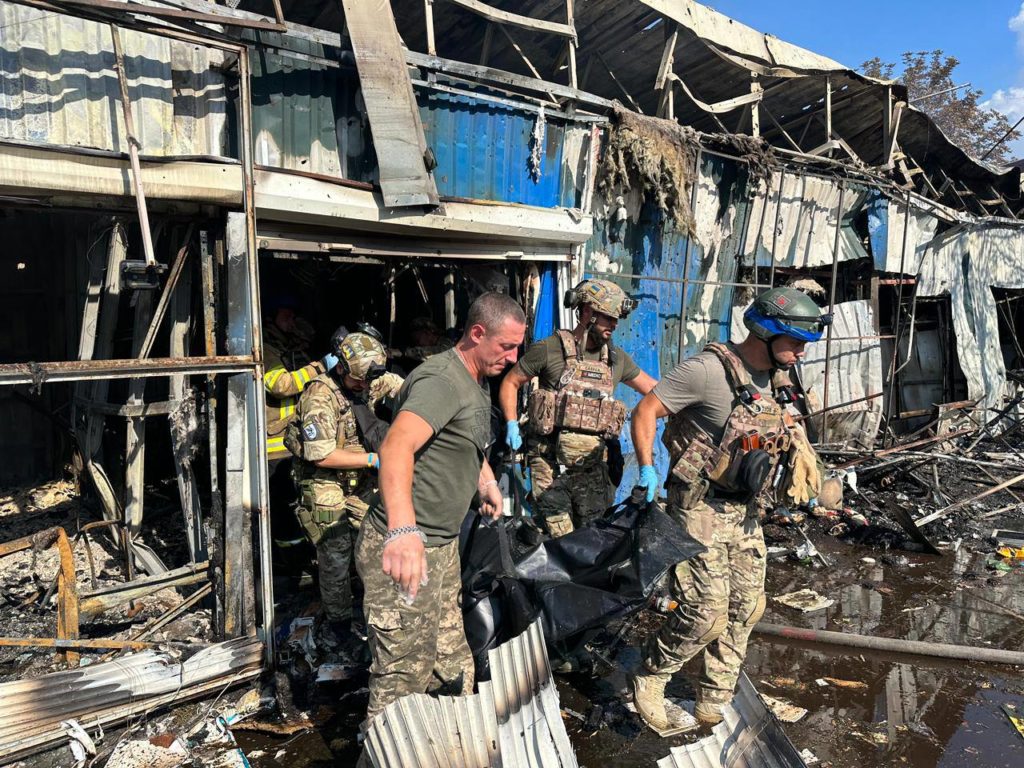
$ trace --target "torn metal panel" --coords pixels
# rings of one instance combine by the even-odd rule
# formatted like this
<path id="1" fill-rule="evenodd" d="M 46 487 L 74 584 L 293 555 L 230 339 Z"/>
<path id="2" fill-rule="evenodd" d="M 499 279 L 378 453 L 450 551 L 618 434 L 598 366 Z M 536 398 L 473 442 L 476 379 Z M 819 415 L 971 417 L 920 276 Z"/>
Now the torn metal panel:
<path id="1" fill-rule="evenodd" d="M 214 687 L 220 688 L 254 678 L 260 673 L 263 652 L 261 642 L 253 637 L 213 645 L 198 652 L 183 662 L 178 662 L 168 653 L 143 651 L 113 661 L 95 664 L 75 670 L 52 673 L 36 678 L 0 684 L 0 754 L 7 760 L 30 753 L 67 738 L 60 721 L 78 718 L 89 727 L 114 723 L 144 712 L 150 712 L 166 704 L 184 701 Z"/>
<path id="2" fill-rule="evenodd" d="M 73 147 L 77 146 L 128 152 L 128 141 L 121 112 L 119 90 L 111 48 L 109 25 L 7 2 L 0 2 L 0 53 L 0 135 L 2 139 Z M 229 144 L 227 80 L 221 68 L 225 62 L 225 52 L 126 29 L 123 35 L 128 79 L 141 155 L 227 157 Z"/>
<path id="3" fill-rule="evenodd" d="M 876 197 L 869 202 L 869 228 L 871 248 L 875 267 L 878 271 L 913 275 L 919 272 L 927 247 L 936 234 L 940 220 L 934 213 L 911 203 L 909 210 L 905 199 L 888 199 L 876 193 Z"/>
<path id="4" fill-rule="evenodd" d="M 397 207 L 438 204 L 439 198 L 433 178 L 426 165 L 427 148 L 418 108 L 405 62 L 405 55 L 388 0 L 342 0 L 348 30 L 360 77 L 363 99 L 370 124 L 378 161 L 379 181 L 386 207 Z"/>
<path id="5" fill-rule="evenodd" d="M 877 337 L 870 300 L 836 303 L 832 328 L 831 356 L 828 361 L 829 373 L 828 403 L 822 402 L 822 407 L 844 403 L 882 391 L 883 371 L 880 341 Z M 882 415 L 883 398 L 874 398 L 832 411 L 825 415 L 812 418 L 821 443 L 850 443 L 868 449 L 872 448 Z M 801 381 L 806 389 L 824 397 L 824 388 L 826 339 L 807 344 L 805 357 L 799 371 Z M 827 435 L 820 432 L 823 419 L 827 422 Z"/>
<path id="6" fill-rule="evenodd" d="M 556 689 L 549 665 L 543 631 L 539 619 L 525 633 L 488 652 L 492 679 L 479 685 L 479 693 L 462 697 L 432 697 L 421 694 L 412 694 L 390 704 L 373 722 L 367 734 L 367 754 L 375 768 L 431 768 L 442 765 L 458 768 L 485 768 L 504 765 L 519 768 L 575 768 L 577 764 L 562 718 Z"/>
<path id="7" fill-rule="evenodd" d="M 773 258 L 776 266 L 800 268 L 832 265 L 840 190 L 838 181 L 788 171 L 773 173 L 769 184 L 760 186 L 751 201 L 752 213 L 747 223 L 745 256 L 749 263 L 770 268 Z M 847 185 L 841 214 L 843 222 L 839 244 L 839 262 L 869 257 L 851 226 L 852 217 L 863 207 L 868 195 L 867 189 Z"/>
<path id="8" fill-rule="evenodd" d="M 735 698 L 724 710 L 724 720 L 713 728 L 711 735 L 694 743 L 672 748 L 670 755 L 658 761 L 658 768 L 792 768 L 806 768 L 806 764 L 782 728 L 778 720 L 765 705 L 746 673 L 741 671 Z"/>

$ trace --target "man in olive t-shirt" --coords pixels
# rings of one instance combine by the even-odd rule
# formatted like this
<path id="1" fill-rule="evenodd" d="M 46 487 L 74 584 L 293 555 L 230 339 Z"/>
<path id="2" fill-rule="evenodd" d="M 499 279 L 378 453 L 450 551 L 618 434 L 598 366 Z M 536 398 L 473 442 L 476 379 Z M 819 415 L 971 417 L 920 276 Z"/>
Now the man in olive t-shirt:
<path id="1" fill-rule="evenodd" d="M 471 305 L 464 335 L 454 349 L 432 356 L 409 376 L 399 395 L 397 415 L 380 450 L 380 499 L 369 513 L 357 543 L 356 568 L 365 588 L 364 602 L 371 655 L 367 727 L 388 704 L 409 693 L 442 692 L 457 695 L 473 692 L 474 662 L 465 637 L 460 606 L 461 578 L 457 536 L 475 494 L 480 494 L 480 511 L 495 518 L 502 513 L 502 498 L 484 454 L 491 442 L 490 399 L 484 382 L 515 361 L 525 332 L 525 316 L 519 304 L 503 294 L 485 293 Z"/>
<path id="2" fill-rule="evenodd" d="M 610 480 L 603 438 L 558 427 L 549 435 L 539 434 L 536 425 L 527 424 L 527 459 L 531 474 L 534 515 L 552 537 L 561 536 L 602 515 L 613 500 L 614 489 Z M 573 290 L 572 300 L 577 308 L 579 321 L 571 336 L 575 356 L 592 364 L 584 376 L 598 376 L 610 369 L 609 391 L 622 382 L 644 396 L 654 386 L 655 380 L 639 368 L 628 353 L 612 344 L 611 338 L 619 320 L 627 315 L 633 303 L 618 286 L 604 280 L 585 280 Z M 522 446 L 516 409 L 520 387 L 533 378 L 537 378 L 540 389 L 557 392 L 574 384 L 562 381 L 567 367 L 567 350 L 560 331 L 532 345 L 502 382 L 499 399 L 507 424 L 506 442 L 515 451 Z M 607 369 L 593 363 L 607 362 Z M 599 394 L 611 397 L 610 391 Z"/>

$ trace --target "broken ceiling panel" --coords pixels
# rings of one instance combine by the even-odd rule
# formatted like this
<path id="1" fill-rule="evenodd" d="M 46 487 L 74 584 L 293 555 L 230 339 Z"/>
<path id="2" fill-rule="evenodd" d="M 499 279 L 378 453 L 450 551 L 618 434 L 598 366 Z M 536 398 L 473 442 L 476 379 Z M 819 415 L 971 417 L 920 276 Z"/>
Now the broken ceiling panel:
<path id="1" fill-rule="evenodd" d="M 379 180 L 385 206 L 392 207 L 426 205 L 437 206 L 439 199 L 434 180 L 426 164 L 427 148 L 418 107 L 405 61 L 405 51 L 397 30 L 388 0 L 343 0 L 346 22 L 360 79 L 363 100 L 368 117 L 378 162 Z"/>

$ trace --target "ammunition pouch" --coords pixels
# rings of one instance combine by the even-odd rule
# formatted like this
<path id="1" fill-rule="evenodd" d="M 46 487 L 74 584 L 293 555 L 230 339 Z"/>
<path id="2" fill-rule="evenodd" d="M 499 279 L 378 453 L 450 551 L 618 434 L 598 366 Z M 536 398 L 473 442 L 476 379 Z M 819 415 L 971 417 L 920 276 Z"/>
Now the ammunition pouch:
<path id="1" fill-rule="evenodd" d="M 527 411 L 531 431 L 538 436 L 545 436 L 562 429 L 605 437 L 618 437 L 627 417 L 627 410 L 624 404 L 612 398 L 600 397 L 591 397 L 537 388 L 529 396 Z"/>
<path id="2" fill-rule="evenodd" d="M 342 486 L 336 482 L 313 478 L 300 482 L 299 504 L 296 508 L 297 518 L 304 531 L 314 545 L 318 544 L 327 528 L 345 519 L 347 515 L 347 498 Z"/>
<path id="3" fill-rule="evenodd" d="M 606 444 L 604 438 L 597 435 L 565 430 L 559 432 L 555 442 L 555 458 L 558 464 L 569 468 L 576 467 L 584 467 L 605 460 Z"/>
<path id="4" fill-rule="evenodd" d="M 723 476 L 728 466 L 728 455 L 716 446 L 711 436 L 694 422 L 685 419 L 678 427 L 667 429 L 663 436 L 663 441 L 673 461 L 669 476 L 687 485 L 695 485 L 700 480 L 717 480 Z"/>

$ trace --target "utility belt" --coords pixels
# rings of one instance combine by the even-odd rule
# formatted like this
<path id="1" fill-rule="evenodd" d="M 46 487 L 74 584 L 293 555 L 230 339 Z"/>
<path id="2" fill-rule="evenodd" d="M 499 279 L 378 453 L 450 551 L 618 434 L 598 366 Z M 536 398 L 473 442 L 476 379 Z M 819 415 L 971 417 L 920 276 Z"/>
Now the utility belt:
<path id="1" fill-rule="evenodd" d="M 725 448 L 716 444 L 712 437 L 696 423 L 688 420 L 681 427 L 666 434 L 665 442 L 671 456 L 675 457 L 670 470 L 670 481 L 677 481 L 684 489 L 691 506 L 706 497 L 731 501 L 746 502 L 764 491 L 783 457 L 787 456 L 791 443 L 791 436 L 785 431 L 765 433 L 752 429 L 734 437 Z"/>
<path id="2" fill-rule="evenodd" d="M 537 388 L 530 395 L 527 408 L 530 427 L 534 434 L 540 436 L 552 435 L 556 430 L 569 430 L 573 432 L 611 437 L 619 434 L 625 422 L 627 410 L 624 404 L 612 398 L 603 396 L 597 389 L 592 394 L 586 390 L 581 394 Z"/>
<path id="3" fill-rule="evenodd" d="M 330 528 L 346 520 L 357 531 L 368 509 L 366 500 L 372 493 L 372 487 L 368 482 L 370 473 L 363 471 L 347 470 L 336 473 L 340 478 L 307 477 L 298 481 L 298 502 L 295 509 L 298 521 L 311 542 L 316 546 Z"/>
<path id="4" fill-rule="evenodd" d="M 587 467 L 607 459 L 607 447 L 603 436 L 578 432 L 566 429 L 560 429 L 555 434 L 538 437 L 532 434 L 529 446 L 530 451 L 554 464 L 560 465 L 570 469 Z"/>

